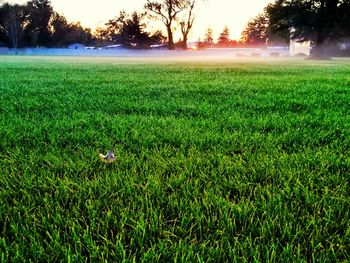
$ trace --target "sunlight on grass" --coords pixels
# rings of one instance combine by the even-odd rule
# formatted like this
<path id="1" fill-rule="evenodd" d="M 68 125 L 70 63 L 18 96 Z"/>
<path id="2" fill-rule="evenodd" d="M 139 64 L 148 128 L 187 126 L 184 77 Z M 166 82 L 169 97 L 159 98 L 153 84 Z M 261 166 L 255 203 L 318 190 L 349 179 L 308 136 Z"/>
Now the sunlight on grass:
<path id="1" fill-rule="evenodd" d="M 156 60 L 103 58 L 0 57 L 0 262 L 29 261 L 156 261 L 169 262 L 222 261 L 298 262 L 327 261 L 340 262 L 349 259 L 349 227 L 350 113 L 350 60 L 334 60 L 323 63 L 300 60 L 208 61 Z M 116 162 L 108 164 L 100 163 L 99 154 L 111 149 L 117 157 Z"/>

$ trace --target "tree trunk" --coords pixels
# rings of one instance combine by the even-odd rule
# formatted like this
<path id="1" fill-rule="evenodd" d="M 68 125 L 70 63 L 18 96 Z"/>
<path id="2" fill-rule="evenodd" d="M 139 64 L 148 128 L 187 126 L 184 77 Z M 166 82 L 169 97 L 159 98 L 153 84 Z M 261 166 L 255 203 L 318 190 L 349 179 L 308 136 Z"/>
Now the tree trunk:
<path id="1" fill-rule="evenodd" d="M 174 50 L 175 48 L 173 38 L 173 34 L 171 29 L 171 25 L 167 25 L 168 42 L 168 49 L 170 50 Z"/>
<path id="2" fill-rule="evenodd" d="M 187 34 L 184 34 L 183 36 L 182 45 L 182 49 L 185 50 L 188 48 L 187 44 L 188 38 Z"/>
<path id="3" fill-rule="evenodd" d="M 325 53 L 324 46 L 326 39 L 320 30 L 317 35 L 316 39 L 312 48 L 310 52 L 310 59 L 329 59 Z"/>
<path id="4" fill-rule="evenodd" d="M 324 50 L 327 36 L 326 38 L 327 33 L 324 33 L 328 30 L 327 27 L 320 22 L 315 29 L 317 34 L 316 37 L 314 44 L 310 53 L 310 58 L 313 59 L 329 59 L 325 53 L 325 48 Z M 327 17 L 326 12 L 326 2 L 325 0 L 321 0 L 320 12 L 319 16 L 323 17 Z"/>
<path id="5" fill-rule="evenodd" d="M 322 44 L 316 43 L 314 47 L 313 45 L 311 52 L 310 53 L 311 57 L 316 58 L 320 58 L 324 57 L 324 53 L 323 46 Z"/>
<path id="6" fill-rule="evenodd" d="M 12 39 L 12 44 L 15 51 L 15 55 L 17 55 L 18 38 L 18 34 L 17 21 L 15 13 L 11 13 L 10 16 L 10 35 Z"/>

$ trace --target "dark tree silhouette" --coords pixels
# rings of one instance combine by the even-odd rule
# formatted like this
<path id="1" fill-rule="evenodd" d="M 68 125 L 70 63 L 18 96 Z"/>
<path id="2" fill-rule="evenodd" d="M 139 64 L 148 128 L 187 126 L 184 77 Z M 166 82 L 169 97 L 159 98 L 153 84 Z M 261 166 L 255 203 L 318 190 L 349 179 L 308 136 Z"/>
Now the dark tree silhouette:
<path id="1" fill-rule="evenodd" d="M 55 12 L 52 17 L 52 19 L 50 25 L 52 29 L 50 46 L 58 46 L 58 47 L 67 45 L 66 40 L 66 35 L 68 34 L 69 30 L 69 24 L 64 16 L 61 15 Z"/>
<path id="2" fill-rule="evenodd" d="M 50 34 L 51 36 L 49 24 L 52 16 L 54 12 L 49 0 L 33 0 L 28 2 L 26 6 L 28 13 L 28 23 L 25 29 L 25 36 L 27 43 L 33 46 L 47 46 L 50 42 Z"/>
<path id="3" fill-rule="evenodd" d="M 144 31 L 146 25 L 143 23 L 141 21 L 145 14 L 140 14 L 134 11 L 124 22 L 121 28 L 119 38 L 118 36 L 119 43 L 120 43 L 129 48 L 135 48 L 140 49 L 149 48 L 155 42 L 160 41 L 150 37 L 149 33 Z"/>
<path id="4" fill-rule="evenodd" d="M 101 29 L 99 33 L 101 37 L 112 43 L 116 43 L 117 39 L 120 34 L 120 32 L 126 19 L 127 14 L 126 13 L 124 10 L 122 10 L 119 15 L 119 16 L 109 20 L 105 25 L 107 27 L 103 29 Z"/>
<path id="5" fill-rule="evenodd" d="M 159 31 L 156 32 L 152 35 L 145 31 L 146 24 L 142 22 L 145 15 L 146 14 L 134 12 L 129 16 L 125 11 L 121 11 L 119 17 L 109 20 L 106 24 L 106 28 L 100 32 L 100 35 L 107 38 L 110 42 L 115 43 L 121 44 L 128 48 L 135 48 L 140 49 L 149 48 L 153 44 L 157 44 L 163 40 L 164 38 Z"/>
<path id="6" fill-rule="evenodd" d="M 310 41 L 312 45 L 312 50 L 311 55 L 315 57 L 324 57 L 324 46 L 347 35 L 349 36 L 350 26 L 350 0 L 278 0 L 266 7 L 266 11 L 270 20 L 270 26 L 271 32 L 285 36 L 289 34 L 292 39 L 302 42 Z"/>
<path id="7" fill-rule="evenodd" d="M 269 22 L 268 18 L 264 15 L 263 14 L 259 14 L 259 15 L 249 21 L 245 29 L 242 33 L 241 36 L 241 40 L 244 44 L 253 45 L 264 45 L 266 42 L 268 38 L 268 28 Z"/>
<path id="8" fill-rule="evenodd" d="M 74 23 L 70 23 L 68 26 L 67 33 L 64 39 L 63 45 L 66 46 L 73 43 L 80 43 L 86 45 L 87 45 L 91 44 L 92 40 L 92 36 L 91 29 L 87 28 L 85 28 L 78 22 Z"/>
<path id="9" fill-rule="evenodd" d="M 5 2 L 0 8 L 0 31 L 2 38 L 2 40 L 15 49 L 23 45 L 24 26 L 26 23 L 26 18 L 27 14 L 24 6 L 15 4 L 16 5 L 11 5 Z"/>
<path id="10" fill-rule="evenodd" d="M 91 30 L 84 28 L 78 23 L 68 23 L 65 17 L 53 11 L 49 1 L 45 0 L 32 0 L 23 5 L 12 5 L 7 3 L 0 5 L 0 38 L 10 46 L 14 48 L 27 46 L 32 47 L 42 46 L 49 47 L 63 47 L 76 42 L 84 44 L 90 43 L 92 39 Z"/>
<path id="11" fill-rule="evenodd" d="M 153 16 L 161 20 L 166 27 L 168 40 L 168 49 L 175 49 L 173 34 L 173 29 L 175 21 L 178 19 L 178 14 L 184 10 L 189 4 L 189 0 L 161 0 L 155 1 L 147 0 L 145 7 L 148 11 L 150 11 Z"/>

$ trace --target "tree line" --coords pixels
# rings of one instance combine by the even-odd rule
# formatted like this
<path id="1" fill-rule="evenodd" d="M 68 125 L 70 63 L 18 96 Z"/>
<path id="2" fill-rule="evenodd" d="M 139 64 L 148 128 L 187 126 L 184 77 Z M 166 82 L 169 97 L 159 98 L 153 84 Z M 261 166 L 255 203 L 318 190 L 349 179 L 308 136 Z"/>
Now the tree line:
<path id="1" fill-rule="evenodd" d="M 21 47 L 59 47 L 66 46 L 74 42 L 90 43 L 93 39 L 93 35 L 90 29 L 85 28 L 79 23 L 74 23 L 68 22 L 64 16 L 54 11 L 49 0 L 32 0 L 22 5 L 5 3 L 0 6 L 0 42 L 4 42 L 9 46 L 14 48 Z"/>
<path id="2" fill-rule="evenodd" d="M 156 44 L 166 43 L 169 49 L 181 48 L 186 49 L 189 34 L 192 29 L 200 5 L 205 4 L 205 0 L 145 0 L 144 10 L 140 12 L 135 12 L 128 14 L 124 11 L 114 18 L 107 21 L 103 27 L 98 29 L 94 32 L 78 23 L 68 22 L 64 16 L 53 10 L 50 0 L 31 0 L 22 5 L 16 4 L 0 3 L 0 41 L 12 47 L 63 47 L 76 42 L 86 45 L 93 45 L 120 44 L 129 48 L 147 48 Z M 263 13 L 250 20 L 242 33 L 240 41 L 230 40 L 228 27 L 224 27 L 217 40 L 213 40 L 213 30 L 208 28 L 203 39 L 198 43 L 199 47 L 226 47 L 274 44 L 286 43 L 291 39 L 301 42 L 308 41 L 312 44 L 314 56 L 322 55 L 324 46 L 350 37 L 350 0 L 276 0 L 266 6 Z M 164 26 L 164 31 L 149 32 L 147 26 L 151 20 L 157 20 L 162 22 Z M 180 29 L 182 38 L 176 43 L 174 39 L 174 29 Z"/>

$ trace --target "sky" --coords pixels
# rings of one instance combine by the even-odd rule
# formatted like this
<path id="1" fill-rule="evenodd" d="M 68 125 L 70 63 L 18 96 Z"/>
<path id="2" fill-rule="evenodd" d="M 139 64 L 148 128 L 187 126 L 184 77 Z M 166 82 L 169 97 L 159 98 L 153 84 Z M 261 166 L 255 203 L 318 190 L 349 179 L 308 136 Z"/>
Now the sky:
<path id="1" fill-rule="evenodd" d="M 230 38 L 238 40 L 248 21 L 255 16 L 263 11 L 264 7 L 272 0 L 208 0 L 198 6 L 197 15 L 191 36 L 191 40 L 197 40 L 204 37 L 206 29 L 209 27 L 213 29 L 215 39 L 227 24 L 230 30 Z M 54 10 L 64 15 L 71 22 L 75 22 L 80 21 L 83 26 L 94 29 L 99 26 L 101 26 L 110 19 L 118 15 L 121 9 L 131 12 L 135 10 L 141 11 L 146 0 L 51 0 Z M 24 3 L 28 1 L 24 0 L 7 0 L 7 2 L 14 3 Z M 179 38 L 179 32 L 174 36 Z"/>

